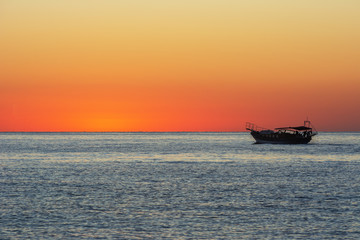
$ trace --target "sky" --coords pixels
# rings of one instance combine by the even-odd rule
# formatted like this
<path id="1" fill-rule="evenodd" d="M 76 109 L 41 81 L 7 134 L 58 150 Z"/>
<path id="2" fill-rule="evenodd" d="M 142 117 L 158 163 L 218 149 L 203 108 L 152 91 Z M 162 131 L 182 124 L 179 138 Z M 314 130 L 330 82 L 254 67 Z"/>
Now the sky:
<path id="1" fill-rule="evenodd" d="M 301 124 L 308 117 L 319 131 L 360 131 L 360 0 L 309 0 L 299 1 L 277 0 L 185 0 L 179 1 L 155 0 L 0 0 L 0 131 L 244 131 L 246 121 L 268 128 Z"/>

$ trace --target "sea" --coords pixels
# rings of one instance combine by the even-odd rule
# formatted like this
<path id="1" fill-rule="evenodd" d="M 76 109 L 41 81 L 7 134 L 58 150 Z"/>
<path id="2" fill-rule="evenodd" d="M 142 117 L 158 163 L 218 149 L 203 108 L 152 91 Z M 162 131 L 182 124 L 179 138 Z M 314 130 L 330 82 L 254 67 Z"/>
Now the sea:
<path id="1" fill-rule="evenodd" d="M 0 133 L 0 239 L 360 239 L 360 132 L 321 132 L 307 145 L 297 145 L 255 144 L 249 133 L 183 133 L 140 133 Z"/>

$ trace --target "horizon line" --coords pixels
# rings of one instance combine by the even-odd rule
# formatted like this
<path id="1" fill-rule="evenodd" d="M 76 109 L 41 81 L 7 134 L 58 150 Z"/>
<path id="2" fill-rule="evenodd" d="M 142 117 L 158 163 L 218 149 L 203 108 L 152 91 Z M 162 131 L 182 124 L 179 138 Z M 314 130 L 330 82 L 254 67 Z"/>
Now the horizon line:
<path id="1" fill-rule="evenodd" d="M 245 130 L 246 131 L 0 131 L 0 135 L 2 133 L 245 133 L 250 132 Z M 320 132 L 325 132 L 323 133 L 330 132 L 360 132 L 360 130 L 355 130 L 351 131 L 347 130 L 345 131 L 334 130 L 330 131 L 317 131 Z"/>

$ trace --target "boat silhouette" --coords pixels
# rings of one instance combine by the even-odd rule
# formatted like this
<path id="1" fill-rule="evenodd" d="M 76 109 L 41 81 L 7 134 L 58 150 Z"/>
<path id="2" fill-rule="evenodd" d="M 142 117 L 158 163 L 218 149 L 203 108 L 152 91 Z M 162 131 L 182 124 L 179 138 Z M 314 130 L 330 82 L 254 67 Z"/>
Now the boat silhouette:
<path id="1" fill-rule="evenodd" d="M 256 143 L 260 143 L 283 144 L 305 144 L 309 143 L 312 139 L 312 137 L 318 134 L 315 128 L 311 124 L 310 120 L 306 120 L 302 126 L 290 127 L 281 127 L 273 129 L 268 129 L 260 127 L 252 123 L 248 122 L 246 124 L 246 130 L 250 131 L 250 133 L 256 141 Z"/>

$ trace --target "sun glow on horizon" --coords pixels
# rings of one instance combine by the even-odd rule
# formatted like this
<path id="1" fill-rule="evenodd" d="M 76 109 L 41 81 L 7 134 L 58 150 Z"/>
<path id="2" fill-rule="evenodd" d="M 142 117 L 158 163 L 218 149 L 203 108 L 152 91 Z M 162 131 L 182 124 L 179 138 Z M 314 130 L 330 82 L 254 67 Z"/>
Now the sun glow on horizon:
<path id="1" fill-rule="evenodd" d="M 360 87 L 360 31 L 358 31 L 360 2 L 355 0 L 339 1 L 316 0 L 311 2 L 278 0 L 272 1 L 207 1 L 203 0 L 193 1 L 138 0 L 132 1 L 85 1 L 5 0 L 0 3 L 0 109 L 0 131 L 243 131 L 247 120 L 268 127 L 301 123 L 308 116 L 321 131 L 360 131 L 359 91 Z"/>

